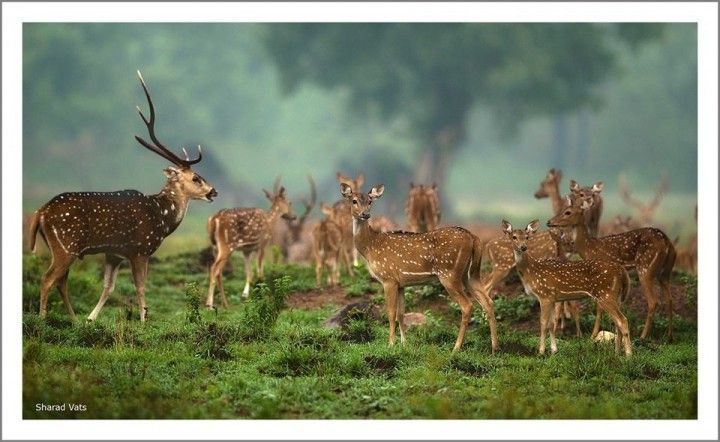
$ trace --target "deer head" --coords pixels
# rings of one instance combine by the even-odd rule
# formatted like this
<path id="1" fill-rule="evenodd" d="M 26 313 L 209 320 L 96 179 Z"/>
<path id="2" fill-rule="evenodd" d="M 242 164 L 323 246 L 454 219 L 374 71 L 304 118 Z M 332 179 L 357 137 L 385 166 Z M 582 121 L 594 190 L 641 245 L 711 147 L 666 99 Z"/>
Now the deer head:
<path id="1" fill-rule="evenodd" d="M 538 190 L 534 193 L 534 197 L 538 199 L 548 197 L 559 188 L 559 184 L 562 178 L 562 170 L 551 168 L 548 172 L 544 180 L 540 182 Z"/>
<path id="2" fill-rule="evenodd" d="M 574 180 L 570 180 L 570 186 L 571 194 L 573 201 L 577 199 L 584 199 L 598 195 L 603 190 L 604 184 L 601 180 L 597 182 L 591 186 L 582 187 Z"/>
<path id="3" fill-rule="evenodd" d="M 516 257 L 521 256 L 528 250 L 528 242 L 535 234 L 539 226 L 539 220 L 532 220 L 526 227 L 525 230 L 519 229 L 513 229 L 512 225 L 507 220 L 502 220 L 502 225 L 503 231 L 507 238 L 510 239 Z"/>
<path id="4" fill-rule="evenodd" d="M 350 185 L 345 183 L 341 183 L 341 193 L 343 197 L 351 203 L 351 214 L 354 220 L 361 221 L 367 221 L 370 217 L 370 207 L 373 201 L 382 197 L 384 190 L 384 185 L 380 184 L 375 186 L 367 193 L 354 191 Z"/>
<path id="5" fill-rule="evenodd" d="M 210 201 L 218 195 L 216 190 L 201 176 L 192 170 L 191 166 L 200 162 L 202 158 L 202 149 L 198 145 L 198 158 L 191 160 L 183 147 L 185 156 L 184 160 L 177 156 L 160 142 L 155 133 L 155 112 L 152 100 L 141 73 L 137 71 L 144 92 L 148 102 L 150 117 L 147 119 L 138 105 L 137 110 L 147 128 L 152 144 L 136 134 L 135 139 L 144 147 L 171 162 L 177 167 L 169 167 L 164 170 L 167 180 L 167 186 L 178 195 L 183 195 L 189 199 L 194 199 Z"/>
<path id="6" fill-rule="evenodd" d="M 262 190 L 267 198 L 271 203 L 271 211 L 279 213 L 281 217 L 287 220 L 292 220 L 297 219 L 292 210 L 292 206 L 291 202 L 287 199 L 285 187 L 281 186 L 277 193 L 273 194 L 264 189 Z"/>
<path id="7" fill-rule="evenodd" d="M 584 224 L 584 212 L 592 207 L 594 203 L 592 197 L 587 197 L 589 198 L 575 200 L 571 204 L 567 206 L 563 212 L 548 220 L 547 226 L 552 228 L 559 227 L 572 227 Z"/>

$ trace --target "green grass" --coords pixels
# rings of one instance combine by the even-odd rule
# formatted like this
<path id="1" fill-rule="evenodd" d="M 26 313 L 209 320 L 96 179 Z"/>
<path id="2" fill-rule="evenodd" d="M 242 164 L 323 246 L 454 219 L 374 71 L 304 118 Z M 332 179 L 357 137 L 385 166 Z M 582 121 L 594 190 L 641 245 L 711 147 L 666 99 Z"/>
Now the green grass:
<path id="1" fill-rule="evenodd" d="M 57 292 L 51 294 L 50 313 L 44 322 L 37 317 L 38 280 L 48 262 L 46 256 L 24 256 L 23 331 L 23 418 L 378 418 L 451 418 L 474 419 L 515 418 L 616 418 L 691 419 L 697 417 L 697 364 L 696 325 L 679 319 L 674 343 L 668 345 L 660 338 L 664 317 L 657 318 L 655 341 L 634 344 L 634 355 L 629 360 L 615 354 L 612 346 L 564 336 L 559 339 L 559 352 L 552 356 L 537 356 L 537 330 L 521 331 L 517 323 L 537 316 L 537 304 L 524 297 L 498 298 L 500 353 L 491 355 L 488 328 L 478 310 L 461 353 L 450 353 L 457 333 L 458 313 L 453 309 L 427 311 L 428 325 L 409 329 L 407 346 L 387 347 L 387 323 L 357 313 L 344 329 L 327 330 L 321 324 L 336 308 L 330 305 L 314 310 L 285 308 L 284 298 L 294 291 L 307 291 L 315 285 L 313 269 L 291 266 L 267 266 L 265 283 L 256 284 L 249 300 L 241 302 L 238 296 L 243 287 L 240 258 L 233 256 L 235 273 L 224 282 L 232 309 L 214 311 L 203 308 L 207 280 L 204 271 L 190 252 L 167 256 L 151 264 L 147 289 L 149 322 L 139 323 L 127 266 L 123 265 L 116 290 L 95 323 L 69 322 Z M 73 267 L 70 278 L 71 300 L 81 319 L 89 313 L 101 292 L 101 260 L 88 256 Z M 363 272 L 358 279 L 341 278 L 352 296 L 376 297 L 377 288 Z M 408 306 L 444 296 L 437 285 L 407 289 Z M 34 404 L 77 403 L 88 405 L 85 412 L 37 412 Z M 681 275 L 675 281 L 693 289 L 696 279 Z M 582 319 L 586 332 L 592 326 L 592 314 Z M 628 314 L 634 326 L 642 320 Z"/>

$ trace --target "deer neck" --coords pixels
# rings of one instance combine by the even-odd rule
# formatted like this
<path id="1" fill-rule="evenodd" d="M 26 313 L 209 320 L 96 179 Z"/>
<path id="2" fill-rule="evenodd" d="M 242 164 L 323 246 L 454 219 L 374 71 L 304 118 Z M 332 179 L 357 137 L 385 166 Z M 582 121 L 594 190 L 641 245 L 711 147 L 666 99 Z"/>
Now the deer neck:
<path id="1" fill-rule="evenodd" d="M 590 239 L 587 227 L 583 221 L 572 228 L 572 238 L 577 252 L 581 257 L 585 258 L 587 250 L 590 244 Z"/>
<path id="2" fill-rule="evenodd" d="M 158 207 L 161 220 L 168 228 L 168 234 L 173 232 L 179 225 L 182 221 L 186 213 L 189 206 L 189 198 L 181 192 L 177 185 L 169 182 L 159 193 L 151 197 L 156 203 Z"/>
<path id="3" fill-rule="evenodd" d="M 378 235 L 378 232 L 372 229 L 369 224 L 369 220 L 359 220 L 354 217 L 352 219 L 354 244 L 359 253 L 365 256 L 365 251 Z"/>
<path id="4" fill-rule="evenodd" d="M 282 214 L 279 207 L 275 205 L 273 205 L 268 212 L 267 211 L 266 217 L 268 224 L 268 226 L 272 229 L 275 225 L 282 215 Z"/>
<path id="5" fill-rule="evenodd" d="M 564 205 L 564 201 L 560 194 L 559 189 L 557 183 L 549 188 L 548 192 L 549 198 L 550 198 L 554 214 L 557 215 L 562 211 Z"/>

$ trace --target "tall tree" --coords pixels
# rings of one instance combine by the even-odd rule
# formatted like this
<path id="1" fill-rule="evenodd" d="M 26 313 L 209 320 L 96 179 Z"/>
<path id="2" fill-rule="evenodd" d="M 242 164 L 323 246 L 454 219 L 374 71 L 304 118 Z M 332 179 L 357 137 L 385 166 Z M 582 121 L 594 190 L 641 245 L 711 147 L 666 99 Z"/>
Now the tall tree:
<path id="1" fill-rule="evenodd" d="M 468 113 L 473 104 L 483 104 L 493 109 L 499 126 L 511 134 L 522 120 L 537 115 L 562 115 L 583 106 L 596 104 L 600 101 L 595 87 L 615 69 L 615 57 L 608 38 L 611 33 L 634 44 L 658 33 L 657 25 L 556 24 L 415 24 L 407 23 L 361 24 L 321 24 L 269 25 L 263 40 L 279 69 L 285 92 L 290 93 L 305 81 L 327 88 L 347 88 L 350 92 L 354 109 L 405 121 L 419 148 L 415 174 L 416 180 L 443 183 L 455 149 L 464 139 Z M 556 130 L 564 137 L 563 124 Z M 555 161 L 562 162 L 562 151 Z"/>

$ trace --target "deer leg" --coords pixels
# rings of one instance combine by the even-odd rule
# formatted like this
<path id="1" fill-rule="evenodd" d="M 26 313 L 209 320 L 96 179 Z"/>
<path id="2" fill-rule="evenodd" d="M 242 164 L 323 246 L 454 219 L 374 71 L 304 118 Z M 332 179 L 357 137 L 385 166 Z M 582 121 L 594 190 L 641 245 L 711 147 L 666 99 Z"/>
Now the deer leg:
<path id="1" fill-rule="evenodd" d="M 341 252 L 343 260 L 344 263 L 348 271 L 348 273 L 350 277 L 354 277 L 354 270 L 351 264 L 350 259 L 350 253 L 348 250 L 348 248 L 343 245 L 341 248 Z"/>
<path id="2" fill-rule="evenodd" d="M 358 253 L 357 249 L 356 249 L 353 244 L 352 250 L 353 264 L 354 267 L 358 267 L 359 265 L 358 257 Z"/>
<path id="3" fill-rule="evenodd" d="M 570 302 L 571 308 L 571 313 L 574 319 L 576 331 L 576 337 L 580 338 L 581 336 L 582 338 L 582 333 L 580 323 L 580 319 L 579 302 L 577 301 L 572 301 Z"/>
<path id="4" fill-rule="evenodd" d="M 389 345 L 392 346 L 395 344 L 395 334 L 397 307 L 398 286 L 396 282 L 389 281 L 383 282 L 383 286 L 385 295 L 387 311 L 389 323 Z"/>
<path id="5" fill-rule="evenodd" d="M 548 329 L 549 322 L 552 318 L 552 314 L 554 310 L 554 306 L 552 301 L 547 301 L 543 300 L 540 304 L 540 331 L 539 354 L 544 355 L 545 351 L 545 344 L 546 332 Z"/>
<path id="6" fill-rule="evenodd" d="M 455 302 L 457 302 L 461 310 L 461 320 L 459 332 L 452 352 L 454 352 L 460 349 L 464 341 L 465 334 L 468 326 L 472 311 L 472 303 L 465 294 L 465 292 L 462 280 L 449 278 L 441 278 L 440 281 Z"/>
<path id="7" fill-rule="evenodd" d="M 264 259 L 265 247 L 260 247 L 258 251 L 257 259 L 258 275 L 259 279 L 264 279 Z"/>
<path id="8" fill-rule="evenodd" d="M 209 270 L 209 284 L 208 293 L 205 304 L 207 308 L 212 308 L 214 304 L 214 295 L 216 282 L 222 288 L 222 272 L 230 252 L 224 247 L 218 247 L 217 249 L 215 258 Z M 222 289 L 220 293 L 225 293 Z"/>
<path id="9" fill-rule="evenodd" d="M 216 279 L 217 277 L 217 284 L 220 291 L 221 299 L 221 303 L 224 308 L 229 308 L 229 305 L 224 289 L 222 272 L 227 262 L 227 258 L 223 259 L 219 265 L 219 270 L 218 268 Z"/>
<path id="10" fill-rule="evenodd" d="M 65 308 L 72 320 L 72 321 L 76 321 L 76 316 L 70 302 L 68 291 L 68 283 L 69 269 L 58 279 L 57 287 L 61 295 Z"/>
<path id="11" fill-rule="evenodd" d="M 491 349 L 492 353 L 496 352 L 498 348 L 497 327 L 496 319 L 494 314 L 493 301 L 488 295 L 488 294 L 482 291 L 479 282 L 470 280 L 470 288 L 475 298 L 480 304 L 485 312 L 489 323 L 491 338 Z"/>
<path id="12" fill-rule="evenodd" d="M 563 311 L 564 309 L 563 302 L 559 302 L 554 304 L 554 319 L 552 322 L 552 328 L 555 333 L 559 327 L 562 331 L 564 328 L 564 323 L 562 323 Z"/>
<path id="13" fill-rule="evenodd" d="M 252 264 L 250 259 L 251 255 L 251 252 L 244 252 L 244 265 L 245 269 L 246 283 L 242 293 L 242 298 L 248 298 L 250 291 L 250 285 L 252 278 Z"/>
<path id="14" fill-rule="evenodd" d="M 666 334 L 669 342 L 673 342 L 673 306 L 672 299 L 669 286 L 669 280 L 661 279 L 660 283 L 662 292 L 663 294 L 663 298 L 666 304 L 666 310 L 667 314 L 668 326 Z"/>
<path id="15" fill-rule="evenodd" d="M 647 302 L 647 314 L 644 327 L 640 337 L 642 339 L 646 339 L 652 328 L 652 322 L 658 301 L 658 297 L 651 276 L 644 272 L 641 276 L 639 273 L 640 284 Z"/>
<path id="16" fill-rule="evenodd" d="M 147 309 L 145 301 L 145 287 L 149 257 L 145 256 L 136 256 L 130 259 L 131 268 L 136 290 L 138 304 L 140 311 L 140 318 L 141 322 L 145 322 L 147 314 Z"/>
<path id="17" fill-rule="evenodd" d="M 403 292 L 398 292 L 396 299 L 397 307 L 396 311 L 400 333 L 400 338 L 401 344 L 404 344 L 406 340 L 406 327 L 404 322 L 405 306 L 405 300 Z"/>
<path id="18" fill-rule="evenodd" d="M 627 319 L 620 310 L 616 302 L 610 301 L 602 301 L 603 308 L 611 317 L 616 327 L 616 350 L 620 351 L 618 346 L 622 343 L 624 345 L 625 355 L 630 357 L 632 353 L 629 329 L 629 325 Z"/>
<path id="19" fill-rule="evenodd" d="M 493 287 L 507 276 L 512 267 L 494 263 L 490 274 L 483 279 L 480 287 L 484 294 L 491 299 L 493 298 L 491 291 Z"/>
<path id="20" fill-rule="evenodd" d="M 40 301 L 39 316 L 42 318 L 46 317 L 49 292 L 52 288 L 57 285 L 58 281 L 68 270 L 75 258 L 71 255 L 67 254 L 62 255 L 58 254 L 53 254 L 52 262 L 50 266 L 43 276 L 40 287 Z M 55 251 L 51 248 L 53 252 Z"/>
<path id="21" fill-rule="evenodd" d="M 333 286 L 337 284 L 339 284 L 340 274 L 339 267 L 338 256 L 334 256 L 331 258 L 330 265 L 330 270 L 328 271 L 332 272 L 333 276 L 332 284 Z"/>
<path id="22" fill-rule="evenodd" d="M 111 254 L 106 254 L 105 259 L 103 283 L 103 290 L 100 298 L 97 304 L 88 317 L 86 321 L 95 321 L 109 296 L 114 291 L 115 284 L 120 263 L 122 262 L 122 258 Z"/>
<path id="23" fill-rule="evenodd" d="M 591 337 L 593 339 L 596 337 L 600 330 L 602 315 L 603 311 L 601 308 L 600 303 L 596 301 L 596 311 L 595 320 Z"/>
<path id="24" fill-rule="evenodd" d="M 557 310 L 550 308 L 546 310 L 550 316 L 547 321 L 547 325 L 550 338 L 551 353 L 553 354 L 557 352 L 557 346 L 555 332 L 553 324 L 556 322 L 554 316 Z M 563 308 L 564 311 L 564 305 Z"/>

